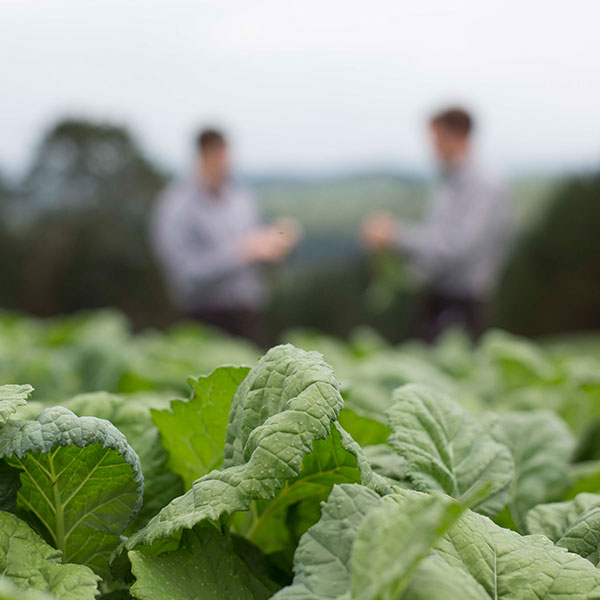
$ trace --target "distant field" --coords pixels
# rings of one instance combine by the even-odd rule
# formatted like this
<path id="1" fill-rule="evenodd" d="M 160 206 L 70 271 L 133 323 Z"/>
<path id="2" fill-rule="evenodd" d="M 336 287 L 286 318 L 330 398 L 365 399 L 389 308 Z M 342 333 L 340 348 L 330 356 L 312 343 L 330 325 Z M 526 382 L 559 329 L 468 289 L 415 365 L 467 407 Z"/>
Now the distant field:
<path id="1" fill-rule="evenodd" d="M 298 219 L 310 234 L 334 233 L 340 235 L 353 236 L 365 215 L 377 210 L 384 210 L 403 218 L 414 220 L 421 218 L 425 210 L 430 186 L 426 181 L 416 178 L 410 179 L 391 174 L 354 176 L 315 180 L 281 180 L 261 183 L 255 186 L 267 217 L 285 215 Z M 522 177 L 511 182 L 510 186 L 516 224 L 519 229 L 526 226 L 541 213 L 556 183 L 552 178 Z"/>

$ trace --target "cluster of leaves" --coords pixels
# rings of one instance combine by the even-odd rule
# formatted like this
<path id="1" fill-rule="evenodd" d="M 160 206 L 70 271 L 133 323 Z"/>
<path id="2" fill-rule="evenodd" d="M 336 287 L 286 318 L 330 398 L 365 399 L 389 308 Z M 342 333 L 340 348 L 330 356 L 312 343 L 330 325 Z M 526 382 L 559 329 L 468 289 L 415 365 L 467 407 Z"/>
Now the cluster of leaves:
<path id="1" fill-rule="evenodd" d="M 298 345 L 321 346 L 337 372 L 318 353 L 287 344 L 270 349 L 253 367 L 225 366 L 189 380 L 192 390 L 188 399 L 167 400 L 157 393 L 122 395 L 100 392 L 79 395 L 52 408 L 28 401 L 30 385 L 0 387 L 0 597 L 65 598 L 207 599 L 366 600 L 527 599 L 600 598 L 600 468 L 593 426 L 600 389 L 594 346 L 560 342 L 544 348 L 499 332 L 490 333 L 475 350 L 454 332 L 430 349 L 413 344 L 393 349 L 364 332 L 347 345 L 295 333 Z"/>
<path id="2" fill-rule="evenodd" d="M 36 399 L 48 405 L 62 404 L 66 398 L 86 392 L 105 391 L 114 393 L 155 392 L 168 398 L 187 393 L 186 379 L 190 374 L 207 373 L 221 364 L 253 364 L 260 352 L 250 343 L 225 337 L 202 325 L 191 323 L 181 324 L 164 333 L 150 330 L 134 335 L 126 318 L 120 313 L 112 311 L 98 311 L 59 318 L 43 320 L 21 316 L 10 312 L 0 312 L 0 381 L 7 382 L 27 381 L 36 388 Z"/>

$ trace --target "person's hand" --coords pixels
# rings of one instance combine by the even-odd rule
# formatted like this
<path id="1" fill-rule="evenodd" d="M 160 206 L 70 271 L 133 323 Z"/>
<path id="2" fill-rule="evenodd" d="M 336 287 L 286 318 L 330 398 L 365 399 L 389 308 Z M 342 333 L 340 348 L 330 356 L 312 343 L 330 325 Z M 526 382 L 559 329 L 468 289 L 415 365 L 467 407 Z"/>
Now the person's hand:
<path id="1" fill-rule="evenodd" d="M 361 229 L 361 238 L 364 245 L 370 250 L 379 250 L 391 247 L 398 235 L 399 226 L 395 219 L 390 215 L 386 213 L 376 213 L 366 218 L 363 222 Z"/>
<path id="2" fill-rule="evenodd" d="M 302 237 L 302 227 L 298 221 L 290 218 L 279 218 L 271 226 L 275 236 L 279 238 L 279 247 L 282 252 L 281 258 L 285 258 L 296 246 Z"/>
<path id="3" fill-rule="evenodd" d="M 250 263 L 254 262 L 273 263 L 279 262 L 285 258 L 295 246 L 298 242 L 301 236 L 301 229 L 298 223 L 290 219 L 280 219 L 272 224 L 253 231 L 245 235 L 240 241 L 238 249 L 243 260 Z"/>

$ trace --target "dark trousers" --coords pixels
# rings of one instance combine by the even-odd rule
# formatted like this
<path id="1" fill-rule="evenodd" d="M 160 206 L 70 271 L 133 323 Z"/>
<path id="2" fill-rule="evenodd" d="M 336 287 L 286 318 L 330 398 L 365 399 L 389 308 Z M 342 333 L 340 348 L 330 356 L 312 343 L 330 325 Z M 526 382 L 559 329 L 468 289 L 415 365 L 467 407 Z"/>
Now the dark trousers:
<path id="1" fill-rule="evenodd" d="M 233 336 L 246 338 L 259 346 L 267 348 L 270 345 L 261 313 L 257 310 L 242 308 L 236 309 L 203 309 L 192 312 L 187 317 L 196 320 L 218 329 Z"/>
<path id="2" fill-rule="evenodd" d="M 477 340 L 486 327 L 487 303 L 476 298 L 462 298 L 450 297 L 433 291 L 427 293 L 421 303 L 417 316 L 415 333 L 418 338 L 431 343 L 445 330 L 450 327 L 458 327 L 464 329 L 473 341 Z"/>

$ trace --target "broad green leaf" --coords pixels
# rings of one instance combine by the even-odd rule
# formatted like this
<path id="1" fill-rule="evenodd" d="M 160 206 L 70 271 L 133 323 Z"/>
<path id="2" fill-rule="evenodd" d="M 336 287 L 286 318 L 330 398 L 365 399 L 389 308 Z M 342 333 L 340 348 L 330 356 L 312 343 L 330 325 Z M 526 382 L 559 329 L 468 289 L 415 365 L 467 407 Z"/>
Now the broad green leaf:
<path id="1" fill-rule="evenodd" d="M 296 546 L 300 536 L 319 518 L 312 520 L 313 514 L 306 515 L 301 504 L 306 503 L 314 506 L 327 499 L 334 485 L 345 483 L 361 483 L 381 491 L 387 491 L 387 486 L 384 480 L 374 474 L 360 447 L 338 423 L 332 423 L 329 436 L 324 440 L 314 440 L 311 452 L 303 457 L 302 466 L 299 475 L 286 481 L 283 487 L 273 500 L 256 502 L 252 512 L 243 514 L 245 520 L 239 520 L 238 531 L 246 536 L 266 552 L 271 553 L 283 549 L 287 546 Z"/>
<path id="2" fill-rule="evenodd" d="M 557 546 L 544 536 L 538 535 L 524 536 L 496 525 L 486 517 L 467 510 L 463 517 L 435 544 L 435 551 L 455 570 L 462 570 L 473 578 L 473 593 L 479 584 L 484 590 L 490 600 L 566 600 L 587 600 L 600 598 L 600 572 L 588 561 Z"/>
<path id="3" fill-rule="evenodd" d="M 160 433 L 161 444 L 169 454 L 168 466 L 183 478 L 186 489 L 189 489 L 195 480 L 215 469 L 220 468 L 223 458 L 223 451 L 230 407 L 234 395 L 239 385 L 248 374 L 249 367 L 219 367 L 207 376 L 189 379 L 193 389 L 193 395 L 188 401 L 178 400 L 171 401 L 170 410 L 152 410 L 152 419 Z"/>
<path id="4" fill-rule="evenodd" d="M 25 405 L 27 400 L 33 391 L 33 387 L 29 385 L 15 385 L 9 384 L 0 386 L 0 426 L 2 426 L 17 409 L 20 406 Z"/>
<path id="5" fill-rule="evenodd" d="M 543 534 L 558 545 L 589 560 L 595 565 L 598 565 L 600 542 L 600 495 L 592 494 L 580 494 L 572 501 L 538 505 L 527 513 L 525 522 L 527 531 L 533 534 Z"/>
<path id="6" fill-rule="evenodd" d="M 523 412 L 499 414 L 491 428 L 491 433 L 495 439 L 509 448 L 515 463 L 515 477 L 511 487 L 509 506 L 513 518 L 519 527 L 523 526 L 524 517 L 528 510 L 538 504 L 563 498 L 568 485 L 568 467 L 575 443 L 572 435 L 562 420 L 552 413 L 544 411 Z"/>
<path id="7" fill-rule="evenodd" d="M 433 553 L 420 564 L 400 600 L 491 600 L 486 591 L 468 572 L 452 567 L 443 559 Z"/>
<path id="8" fill-rule="evenodd" d="M 406 474 L 418 490 L 443 492 L 458 499 L 475 492 L 484 492 L 481 499 L 474 509 L 484 514 L 493 515 L 499 512 L 508 500 L 509 487 L 514 475 L 513 459 L 505 445 L 495 442 L 479 423 L 449 397 L 420 385 L 407 385 L 394 392 L 394 404 L 388 411 L 389 422 L 393 432 L 389 439 L 390 444 L 407 462 Z"/>
<path id="9" fill-rule="evenodd" d="M 139 456 L 144 480 L 143 505 L 135 520 L 129 524 L 127 531 L 134 531 L 140 528 L 166 504 L 184 491 L 180 477 L 167 468 L 168 454 L 159 442 L 159 433 L 152 421 L 151 409 L 160 408 L 169 404 L 167 399 L 150 395 L 115 395 L 101 392 L 78 395 L 62 404 L 79 416 L 92 416 L 108 420 L 124 434 L 129 444 Z"/>
<path id="10" fill-rule="evenodd" d="M 294 560 L 295 577 L 292 585 L 275 595 L 275 600 L 332 600 L 340 598 L 356 600 L 396 600 L 418 565 L 429 553 L 433 544 L 460 516 L 462 509 L 456 501 L 448 497 L 428 495 L 408 490 L 381 498 L 363 486 L 345 484 L 335 486 L 323 507 L 321 519 L 304 534 L 297 549 Z"/>
<path id="11" fill-rule="evenodd" d="M 351 595 L 353 600 L 396 600 L 408 584 L 416 568 L 429 553 L 434 543 L 457 521 L 464 509 L 454 500 L 448 497 L 431 495 L 405 490 L 401 494 L 384 497 L 379 506 L 370 512 L 361 523 L 352 551 L 351 564 Z"/>
<path id="12" fill-rule="evenodd" d="M 348 408 L 344 408 L 339 415 L 339 421 L 343 428 L 351 435 L 354 440 L 362 446 L 381 444 L 385 443 L 391 432 L 387 426 L 377 420 L 361 414 L 357 411 Z"/>
<path id="13" fill-rule="evenodd" d="M 350 568 L 353 545 L 361 525 L 367 514 L 381 504 L 381 499 L 374 491 L 359 485 L 345 484 L 335 486 L 323 507 L 320 520 L 302 536 L 294 557 L 294 568 L 295 576 L 292 585 L 280 591 L 274 596 L 274 600 L 335 600 L 350 592 Z"/>
<path id="14" fill-rule="evenodd" d="M 222 534 L 213 526 L 198 526 L 191 530 L 184 532 L 180 546 L 176 551 L 168 552 L 155 556 L 149 556 L 140 551 L 132 551 L 128 553 L 136 581 L 129 591 L 138 600 L 239 600 L 267 600 L 279 587 L 274 583 L 255 576 L 244 561 L 235 553 L 230 538 Z"/>
<path id="15" fill-rule="evenodd" d="M 10 466 L 19 470 L 21 486 L 17 495 L 17 513 L 33 526 L 53 545 L 62 552 L 64 561 L 87 564 L 101 575 L 108 573 L 107 559 L 119 542 L 119 536 L 129 521 L 135 517 L 142 501 L 143 480 L 138 456 L 128 444 L 124 436 L 109 422 L 92 417 L 76 417 L 74 413 L 62 407 L 54 407 L 42 411 L 35 421 L 9 421 L 0 432 L 0 454 Z"/>
<path id="16" fill-rule="evenodd" d="M 0 576 L 0 600 L 55 600 L 54 597 L 49 594 L 35 590 L 26 590 L 15 585 L 7 578 Z"/>
<path id="17" fill-rule="evenodd" d="M 150 544 L 158 539 L 172 536 L 183 528 L 190 528 L 204 520 L 217 521 L 238 511 L 249 511 L 254 501 L 270 501 L 276 496 L 288 480 L 292 480 L 301 473 L 304 457 L 312 451 L 314 442 L 326 438 L 343 404 L 334 373 L 319 354 L 302 351 L 288 345 L 272 348 L 251 371 L 239 387 L 233 399 L 226 438 L 224 463 L 221 471 L 214 471 L 197 480 L 189 491 L 169 504 L 144 528 L 130 538 L 126 546 L 131 550 L 138 544 Z M 369 469 L 365 460 L 363 468 Z"/>
<path id="18" fill-rule="evenodd" d="M 23 521 L 10 513 L 0 511 L 0 574 L 18 587 L 50 593 L 60 600 L 86 600 L 95 598 L 99 577 L 85 565 L 61 564 L 61 552 L 48 545 Z"/>

